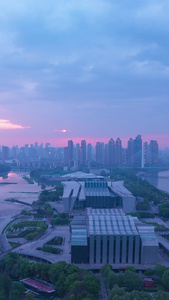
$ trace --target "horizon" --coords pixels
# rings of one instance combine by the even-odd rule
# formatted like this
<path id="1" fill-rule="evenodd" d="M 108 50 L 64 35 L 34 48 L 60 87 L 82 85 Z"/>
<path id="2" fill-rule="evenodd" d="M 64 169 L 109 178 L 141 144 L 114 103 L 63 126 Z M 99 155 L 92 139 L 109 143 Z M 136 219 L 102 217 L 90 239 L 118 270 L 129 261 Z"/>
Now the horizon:
<path id="1" fill-rule="evenodd" d="M 127 148 L 127 144 L 129 139 L 132 138 L 133 140 L 137 137 L 129 136 L 131 137 L 112 137 L 108 138 L 109 137 L 102 138 L 104 137 L 98 138 L 99 137 L 94 138 L 88 137 L 71 137 L 71 136 L 67 138 L 55 139 L 48 139 L 44 140 L 38 139 L 30 140 L 29 142 L 23 143 L 15 143 L 5 144 L 1 144 L 1 146 L 6 146 L 10 148 L 14 146 L 23 147 L 27 144 L 30 146 L 32 143 L 34 146 L 37 141 L 39 147 L 42 143 L 44 148 L 46 143 L 50 143 L 50 146 L 53 147 L 62 148 L 67 146 L 70 139 L 71 141 L 72 139 L 74 147 L 77 144 L 81 144 L 81 141 L 84 140 L 86 141 L 86 145 L 88 144 L 92 144 L 93 147 L 95 147 L 96 143 L 99 142 L 106 144 L 107 144 L 110 139 L 111 138 L 113 138 L 114 142 L 117 138 L 120 138 L 122 145 L 123 148 Z M 159 142 L 159 140 L 160 138 L 154 135 L 155 136 L 141 136 L 142 140 L 142 145 L 146 142 L 150 143 L 151 140 L 153 140 L 157 141 L 158 145 L 160 150 L 164 150 L 169 147 L 168 143 L 167 145 L 163 144 L 163 147 Z M 168 136 L 161 136 L 161 139 L 165 141 L 167 138 L 168 140 Z"/>

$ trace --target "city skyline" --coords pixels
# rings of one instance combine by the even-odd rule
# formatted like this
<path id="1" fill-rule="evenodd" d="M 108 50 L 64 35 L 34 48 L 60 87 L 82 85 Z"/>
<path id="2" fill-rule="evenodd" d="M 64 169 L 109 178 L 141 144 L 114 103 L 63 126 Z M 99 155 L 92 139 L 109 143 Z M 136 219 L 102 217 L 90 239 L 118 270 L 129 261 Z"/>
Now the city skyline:
<path id="1" fill-rule="evenodd" d="M 75 0 L 42 1 L 25 0 L 22 4 L 19 0 L 12 2 L 8 0 L 0 3 L 0 31 L 1 45 L 0 49 L 1 65 L 0 73 L 1 77 L 0 90 L 0 128 L 1 144 L 9 146 L 15 144 L 22 145 L 29 143 L 49 141 L 54 146 L 65 146 L 67 140 L 86 140 L 92 144 L 112 137 L 121 137 L 123 143 L 141 132 L 144 141 L 157 140 L 160 148 L 169 147 L 169 123 L 168 119 L 169 111 L 168 99 L 169 89 L 168 81 L 169 77 L 168 56 L 168 31 L 169 21 L 168 16 L 169 4 L 165 0 L 149 2 L 145 1 L 130 3 L 126 0 L 122 2 L 97 0 L 80 2 Z"/>
<path id="2" fill-rule="evenodd" d="M 94 148 L 98 142 L 102 143 L 107 144 L 111 138 L 115 141 L 118 139 L 120 139 L 124 148 L 127 148 L 127 145 L 130 138 L 133 139 L 137 136 L 130 136 L 125 138 L 117 136 L 117 137 L 94 138 L 80 137 L 74 137 L 74 138 L 70 136 L 70 139 L 69 137 L 62 139 L 51 140 L 49 139 L 44 140 L 40 139 L 34 139 L 34 140 L 30 138 L 30 143 L 29 140 L 25 140 L 25 143 L 21 142 L 17 143 L 14 138 L 11 142 L 10 140 L 9 144 L 4 144 L 1 142 L 0 146 L 6 146 L 10 148 L 17 145 L 19 147 L 24 147 L 25 145 L 29 145 L 29 147 L 32 143 L 34 146 L 37 142 L 39 147 L 41 143 L 45 148 L 45 144 L 50 143 L 51 148 L 52 147 L 63 148 L 67 146 L 69 141 L 71 140 L 72 141 L 74 146 L 81 143 L 81 141 L 85 140 L 87 144 L 91 144 Z M 157 135 L 149 136 L 143 136 L 141 135 L 142 142 L 143 144 L 146 142 L 150 143 L 152 141 L 157 141 L 160 149 L 162 150 L 166 148 L 169 148 L 169 144 L 163 147 L 160 147 L 160 140 L 158 136 Z M 13 141 L 13 140 L 14 140 L 14 144 Z"/>

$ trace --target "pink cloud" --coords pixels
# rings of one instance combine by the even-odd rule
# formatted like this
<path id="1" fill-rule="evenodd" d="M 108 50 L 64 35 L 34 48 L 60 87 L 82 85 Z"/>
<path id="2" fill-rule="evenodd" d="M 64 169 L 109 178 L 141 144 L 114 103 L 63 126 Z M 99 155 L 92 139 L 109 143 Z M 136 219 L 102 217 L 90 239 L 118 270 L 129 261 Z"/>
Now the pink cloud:
<path id="1" fill-rule="evenodd" d="M 14 124 L 9 121 L 10 120 L 0 119 L 0 129 L 6 130 L 7 129 L 18 129 L 31 128 L 29 127 L 25 127 L 21 125 L 17 124 Z"/>

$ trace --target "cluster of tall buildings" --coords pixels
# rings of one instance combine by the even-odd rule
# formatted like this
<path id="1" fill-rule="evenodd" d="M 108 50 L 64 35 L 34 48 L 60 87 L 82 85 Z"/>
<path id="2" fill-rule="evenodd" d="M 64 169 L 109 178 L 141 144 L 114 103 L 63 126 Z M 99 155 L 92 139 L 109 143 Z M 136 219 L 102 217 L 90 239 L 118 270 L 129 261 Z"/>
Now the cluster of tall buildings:
<path id="1" fill-rule="evenodd" d="M 35 162 L 47 161 L 51 164 L 66 166 L 72 168 L 77 169 L 83 167 L 81 166 L 88 167 L 102 166 L 111 168 L 118 167 L 133 167 L 140 168 L 144 166 L 149 166 L 157 164 L 159 159 L 158 142 L 151 140 L 149 144 L 146 141 L 143 145 L 141 135 L 137 135 L 137 137 L 133 139 L 131 137 L 128 141 L 126 148 L 122 147 L 122 142 L 120 138 L 115 139 L 111 138 L 108 143 L 98 142 L 96 143 L 95 147 L 89 143 L 87 145 L 86 140 L 83 140 L 79 143 L 75 145 L 72 140 L 69 140 L 67 146 L 63 148 L 59 147 L 51 147 L 50 143 L 42 144 L 38 145 L 38 143 L 33 144 L 29 145 L 27 144 L 23 147 L 14 146 L 11 148 L 4 146 L 0 147 L 0 160 L 5 161 L 11 159 L 18 159 L 21 163 L 26 162 L 37 161 Z"/>
<path id="2" fill-rule="evenodd" d="M 127 148 L 123 148 L 120 138 L 115 139 L 111 138 L 106 145 L 104 142 L 97 142 L 95 148 L 90 144 L 86 144 L 86 140 L 81 140 L 81 144 L 76 144 L 75 147 L 72 140 L 68 140 L 68 146 L 64 148 L 64 164 L 72 167 L 74 163 L 81 165 L 90 165 L 93 161 L 97 165 L 101 166 L 118 167 L 126 166 L 129 167 L 137 167 L 139 168 L 145 165 L 147 166 L 156 164 L 158 161 L 158 145 L 157 141 L 150 141 L 150 145 L 146 141 L 143 145 L 141 135 L 139 135 L 134 139 L 130 138 L 127 145 Z"/>

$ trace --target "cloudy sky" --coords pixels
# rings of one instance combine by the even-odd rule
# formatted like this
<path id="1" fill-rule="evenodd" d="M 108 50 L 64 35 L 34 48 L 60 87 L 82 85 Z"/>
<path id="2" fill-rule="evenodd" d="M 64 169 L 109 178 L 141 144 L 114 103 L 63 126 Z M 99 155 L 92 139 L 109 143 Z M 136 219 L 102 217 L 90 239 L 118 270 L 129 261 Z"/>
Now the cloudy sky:
<path id="1" fill-rule="evenodd" d="M 76 142 L 85 139 L 89 142 L 106 141 L 111 137 L 115 138 L 120 137 L 125 145 L 128 138 L 141 134 L 144 140 L 154 139 L 158 141 L 161 148 L 169 146 L 169 28 L 169 0 L 146 0 L 138 1 L 124 0 L 120 1 L 110 0 L 23 0 L 7 1 L 0 1 L 0 128 L 0 145 L 8 145 L 41 142 L 50 142 L 54 146 L 63 146 L 69 138 Z"/>

